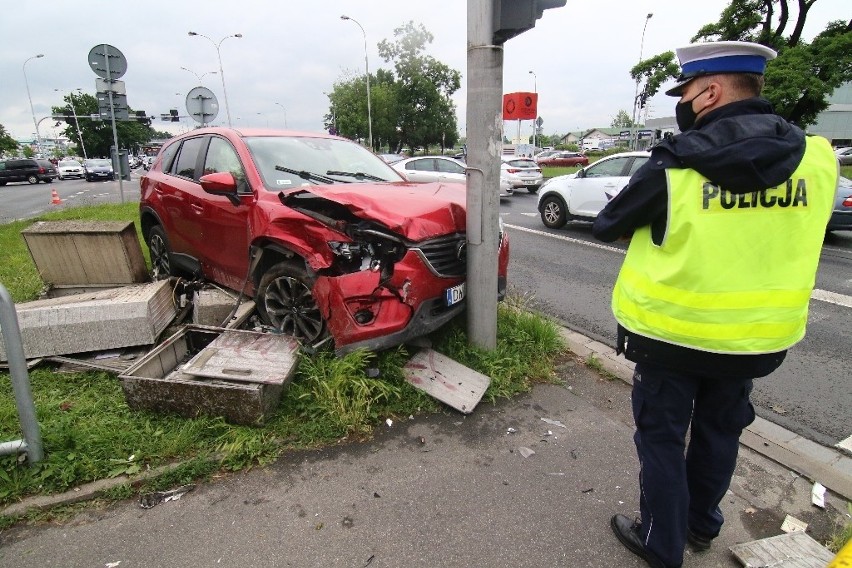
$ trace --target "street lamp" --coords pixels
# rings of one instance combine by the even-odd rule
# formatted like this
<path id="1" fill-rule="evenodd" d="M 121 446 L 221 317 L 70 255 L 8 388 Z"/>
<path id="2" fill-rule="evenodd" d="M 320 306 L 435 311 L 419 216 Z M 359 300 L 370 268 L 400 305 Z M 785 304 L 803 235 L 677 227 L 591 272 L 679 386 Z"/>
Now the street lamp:
<path id="1" fill-rule="evenodd" d="M 22 66 L 30 106 L 33 120 L 36 130 L 36 134 L 38 153 L 41 154 L 41 139 L 35 114 L 30 92 L 26 70 L 26 65 L 30 60 L 44 57 L 44 54 L 38 54 L 25 60 Z"/>
<path id="2" fill-rule="evenodd" d="M 199 82 L 199 85 L 203 85 L 203 77 L 207 75 L 208 74 L 218 74 L 217 71 L 212 71 L 203 73 L 200 75 L 190 69 L 181 66 L 180 68 L 193 74 L 196 76 Z"/>
<path id="3" fill-rule="evenodd" d="M 281 107 L 284 112 L 284 119 L 285 129 L 288 129 L 287 122 L 287 118 L 286 109 L 281 103 L 277 102 L 275 102 L 275 104 Z"/>
<path id="4" fill-rule="evenodd" d="M 82 135 L 79 126 L 79 121 L 74 103 L 73 96 L 73 90 L 68 92 L 70 106 L 74 116 L 74 121 L 79 141 L 83 152 L 84 160 L 88 159 Z M 60 89 L 53 89 L 57 92 L 64 92 Z M 82 89 L 78 88 L 77 87 L 76 91 L 82 92 Z"/>
<path id="5" fill-rule="evenodd" d="M 367 96 L 368 124 L 368 143 L 371 150 L 372 150 L 372 133 L 371 110 L 370 81 L 369 65 L 368 62 L 366 34 L 362 25 L 357 20 L 342 14 L 339 19 L 344 20 L 348 20 L 354 22 L 361 29 L 364 39 L 365 61 L 366 74 Z"/>
<path id="6" fill-rule="evenodd" d="M 533 120 L 533 152 L 535 152 L 536 146 L 536 131 L 538 127 L 537 122 L 536 124 L 537 118 Z M 534 79 L 534 92 L 537 96 L 537 76 L 534 71 L 530 70 L 528 73 L 533 75 Z"/>
<path id="7" fill-rule="evenodd" d="M 640 81 L 637 77 L 633 102 L 632 127 L 635 132 L 636 122 L 637 100 L 639 95 L 638 90 Z M 654 13 L 648 13 L 645 19 L 640 45 L 639 63 L 642 59 L 645 32 L 647 27 L 648 22 L 652 17 Z M 633 148 L 635 151 L 638 140 L 634 134 L 633 141 Z"/>
<path id="8" fill-rule="evenodd" d="M 221 44 L 228 38 L 241 38 L 243 34 L 239 33 L 226 36 L 217 43 L 206 35 L 191 31 L 187 32 L 189 36 L 197 36 L 205 38 L 213 44 L 216 49 L 219 65 L 219 72 L 221 79 L 225 101 L 226 112 L 228 119 L 228 126 L 231 127 L 231 119 L 223 69 L 222 64 L 220 48 Z"/>

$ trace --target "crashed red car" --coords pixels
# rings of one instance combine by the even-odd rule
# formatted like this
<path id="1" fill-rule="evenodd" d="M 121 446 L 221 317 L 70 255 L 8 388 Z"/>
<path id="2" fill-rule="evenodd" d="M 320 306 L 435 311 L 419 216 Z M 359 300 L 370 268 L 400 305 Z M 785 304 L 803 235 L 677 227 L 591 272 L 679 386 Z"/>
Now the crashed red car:
<path id="1" fill-rule="evenodd" d="M 464 309 L 466 265 L 465 187 L 458 184 L 410 184 L 376 155 L 346 139 L 322 134 L 204 127 L 167 141 L 141 182 L 140 216 L 143 235 L 149 248 L 155 276 L 178 275 L 209 280 L 254 296 L 260 317 L 267 324 L 312 346 L 331 338 L 339 353 L 359 348 L 382 349 L 434 331 Z M 501 226 L 498 248 L 498 297 L 505 295 L 509 245 Z"/>

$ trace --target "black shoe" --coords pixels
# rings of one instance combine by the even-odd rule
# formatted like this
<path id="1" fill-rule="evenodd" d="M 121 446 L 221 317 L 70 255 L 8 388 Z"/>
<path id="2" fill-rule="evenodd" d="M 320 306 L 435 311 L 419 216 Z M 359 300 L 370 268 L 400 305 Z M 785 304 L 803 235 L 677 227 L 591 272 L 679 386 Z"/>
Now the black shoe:
<path id="1" fill-rule="evenodd" d="M 687 540 L 688 542 L 696 552 L 702 552 L 708 550 L 711 546 L 713 538 L 703 536 L 693 532 L 689 527 L 687 530 Z"/>
<path id="2" fill-rule="evenodd" d="M 653 568 L 666 568 L 664 564 L 652 553 L 646 550 L 638 533 L 640 526 L 639 521 L 632 521 L 627 517 L 620 514 L 615 514 L 611 519 L 611 527 L 616 536 L 623 545 L 629 550 L 647 562 Z"/>

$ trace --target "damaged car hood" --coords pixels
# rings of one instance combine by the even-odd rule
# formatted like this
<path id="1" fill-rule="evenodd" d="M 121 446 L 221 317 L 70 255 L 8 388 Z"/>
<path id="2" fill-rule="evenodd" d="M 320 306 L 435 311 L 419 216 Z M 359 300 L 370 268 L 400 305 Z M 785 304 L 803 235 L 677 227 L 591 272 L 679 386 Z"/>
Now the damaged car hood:
<path id="1" fill-rule="evenodd" d="M 360 183 L 356 184 L 315 186 L 294 191 L 281 198 L 290 206 L 297 207 L 296 203 L 318 197 L 345 206 L 357 217 L 380 223 L 395 233 L 413 241 L 417 241 L 447 234 L 447 227 L 454 226 L 456 232 L 463 233 L 466 229 L 466 190 L 464 184 L 454 183 L 386 183 L 380 184 Z"/>

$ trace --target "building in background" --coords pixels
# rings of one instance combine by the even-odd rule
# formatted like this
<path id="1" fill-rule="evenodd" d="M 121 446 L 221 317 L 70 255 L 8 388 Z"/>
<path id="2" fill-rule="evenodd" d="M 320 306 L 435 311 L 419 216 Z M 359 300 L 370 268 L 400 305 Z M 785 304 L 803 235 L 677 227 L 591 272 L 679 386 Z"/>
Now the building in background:
<path id="1" fill-rule="evenodd" d="M 834 147 L 852 146 L 852 82 L 841 85 L 829 98 L 829 107 L 817 116 L 817 122 L 806 129 L 808 133 L 822 136 L 828 139 Z"/>

